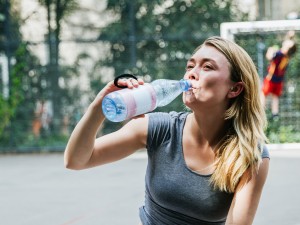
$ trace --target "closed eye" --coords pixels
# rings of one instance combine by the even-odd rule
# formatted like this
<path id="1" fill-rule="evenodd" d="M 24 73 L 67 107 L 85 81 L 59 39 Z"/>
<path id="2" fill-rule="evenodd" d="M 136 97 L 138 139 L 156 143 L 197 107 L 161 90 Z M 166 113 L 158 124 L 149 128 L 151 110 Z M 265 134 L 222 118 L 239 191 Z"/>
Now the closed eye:
<path id="1" fill-rule="evenodd" d="M 194 68 L 194 67 L 195 66 L 190 64 L 189 66 L 189 63 L 186 67 L 187 72 L 188 71 Z"/>
<path id="2" fill-rule="evenodd" d="M 205 63 L 203 66 L 204 70 L 213 70 L 214 68 L 211 64 Z"/>

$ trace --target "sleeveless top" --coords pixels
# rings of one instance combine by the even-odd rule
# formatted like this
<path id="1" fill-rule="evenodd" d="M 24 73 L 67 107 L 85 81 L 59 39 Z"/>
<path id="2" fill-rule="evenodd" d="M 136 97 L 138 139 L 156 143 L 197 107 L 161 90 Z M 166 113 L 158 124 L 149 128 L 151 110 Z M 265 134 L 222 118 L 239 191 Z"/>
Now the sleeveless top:
<path id="1" fill-rule="evenodd" d="M 182 147 L 182 139 L 183 129 L 186 118 L 189 113 L 185 112 L 178 113 L 174 112 L 168 113 L 163 113 L 149 113 L 149 121 L 147 143 L 148 164 L 145 179 L 145 201 L 144 206 L 140 207 L 139 212 L 140 218 L 143 225 L 224 225 L 233 197 L 233 193 L 228 193 L 215 190 L 210 185 L 210 179 L 211 175 L 201 175 L 189 169 L 185 162 Z M 262 158 L 269 157 L 268 150 L 264 148 Z"/>

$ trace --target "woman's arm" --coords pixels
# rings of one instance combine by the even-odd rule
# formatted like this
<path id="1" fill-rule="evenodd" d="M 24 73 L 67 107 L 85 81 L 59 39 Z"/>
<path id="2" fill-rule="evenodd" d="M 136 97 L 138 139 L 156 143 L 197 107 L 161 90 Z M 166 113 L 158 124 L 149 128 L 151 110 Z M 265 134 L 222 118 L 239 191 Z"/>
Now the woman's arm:
<path id="1" fill-rule="evenodd" d="M 245 182 L 247 175 L 246 173 L 242 178 L 240 184 L 234 196 L 226 221 L 226 225 L 252 225 L 260 199 L 263 188 L 267 177 L 269 166 L 269 158 L 264 158 L 262 163 L 257 173 L 252 175 L 251 181 Z"/>
<path id="2" fill-rule="evenodd" d="M 96 139 L 96 135 L 102 124 L 105 118 L 103 114 L 101 105 L 104 97 L 107 94 L 118 89 L 118 88 L 114 86 L 113 82 L 109 82 L 103 90 L 101 90 L 95 99 L 90 105 L 86 112 L 74 129 L 69 139 L 64 155 L 65 167 L 72 169 L 83 169 L 115 161 L 131 154 L 138 149 L 145 147 L 146 141 L 148 122 L 148 117 L 144 116 L 133 119 L 118 131 L 108 134 Z M 129 83 L 129 81 L 119 81 L 119 85 L 126 85 L 130 88 L 136 87 L 140 84 L 144 84 L 140 79 L 138 83 Z"/>

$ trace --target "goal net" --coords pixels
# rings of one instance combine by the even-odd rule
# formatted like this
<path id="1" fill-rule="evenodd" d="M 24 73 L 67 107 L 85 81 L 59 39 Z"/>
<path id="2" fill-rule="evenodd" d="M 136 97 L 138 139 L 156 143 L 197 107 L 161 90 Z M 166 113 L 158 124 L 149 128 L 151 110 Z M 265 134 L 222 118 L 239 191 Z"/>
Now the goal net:
<path id="1" fill-rule="evenodd" d="M 287 72 L 285 76 L 284 89 L 283 94 L 280 99 L 280 108 L 279 112 L 280 116 L 280 123 L 278 127 L 286 127 L 283 129 L 290 129 L 293 131 L 300 131 L 300 62 L 300 19 L 294 20 L 284 20 L 262 21 L 236 22 L 226 22 L 221 24 L 220 31 L 222 37 L 236 42 L 246 50 L 252 58 L 257 67 L 258 72 L 262 80 L 266 74 L 266 70 L 269 62 L 266 58 L 267 49 L 272 46 L 276 46 L 280 49 L 282 41 L 286 38 L 287 33 L 290 31 L 295 31 L 295 38 L 297 45 L 297 51 L 290 61 Z M 268 98 L 268 104 L 270 104 L 270 99 Z M 267 109 L 267 114 L 271 112 L 268 111 L 269 106 Z"/>

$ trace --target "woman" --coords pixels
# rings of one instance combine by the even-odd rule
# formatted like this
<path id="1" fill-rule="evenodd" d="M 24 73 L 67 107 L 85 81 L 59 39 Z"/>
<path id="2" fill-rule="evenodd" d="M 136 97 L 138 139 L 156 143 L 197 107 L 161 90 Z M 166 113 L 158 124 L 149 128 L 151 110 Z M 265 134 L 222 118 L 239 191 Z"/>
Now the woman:
<path id="1" fill-rule="evenodd" d="M 254 65 L 248 54 L 236 44 L 218 37 L 211 37 L 198 47 L 188 61 L 184 78 L 191 80 L 192 86 L 191 90 L 183 94 L 183 102 L 192 112 L 150 113 L 142 117 L 134 118 L 119 130 L 115 132 L 95 139 L 96 133 L 104 120 L 103 114 L 101 110 L 101 101 L 105 95 L 118 89 L 111 82 L 100 92 L 72 133 L 65 152 L 65 164 L 68 169 L 83 169 L 101 165 L 121 159 L 133 153 L 139 149 L 146 148 L 148 155 L 148 166 L 146 174 L 146 186 L 145 205 L 140 208 L 140 218 L 143 225 L 165 224 L 170 225 L 178 224 L 182 225 L 195 224 L 199 225 L 222 224 L 248 225 L 252 224 L 266 178 L 268 173 L 269 159 L 268 151 L 263 146 L 266 140 L 264 129 L 266 125 L 266 118 L 259 96 L 259 78 Z M 120 80 L 118 85 L 126 85 L 131 89 L 143 84 L 142 80 L 131 80 Z"/>

